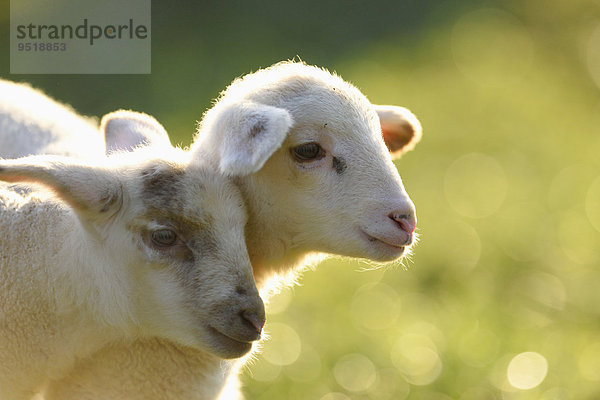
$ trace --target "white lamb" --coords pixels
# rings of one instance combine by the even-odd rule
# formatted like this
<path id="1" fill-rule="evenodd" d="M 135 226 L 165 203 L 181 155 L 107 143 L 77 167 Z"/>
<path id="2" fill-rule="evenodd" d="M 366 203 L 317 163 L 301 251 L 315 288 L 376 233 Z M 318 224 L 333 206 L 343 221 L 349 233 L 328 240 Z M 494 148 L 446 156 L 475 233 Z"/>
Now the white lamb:
<path id="1" fill-rule="evenodd" d="M 77 115 L 70 107 L 57 103 L 42 93 L 24 84 L 17 84 L 8 81 L 0 80 L 0 158 L 15 158 L 33 154 L 49 154 L 86 157 L 95 157 L 102 154 L 105 146 L 104 139 L 98 130 L 97 123 L 94 119 L 86 118 Z M 132 139 L 136 139 L 132 134 Z"/>
<path id="2" fill-rule="evenodd" d="M 390 157 L 412 149 L 421 136 L 421 128 L 416 118 L 407 110 L 400 107 L 372 105 L 356 88 L 324 70 L 298 63 L 280 63 L 237 80 L 224 92 L 214 107 L 206 113 L 191 151 L 195 158 L 208 160 L 223 171 L 240 171 L 251 174 L 236 179 L 248 208 L 249 218 L 246 230 L 246 240 L 256 279 L 262 289 L 274 274 L 296 271 L 306 264 L 307 256 L 320 252 L 390 261 L 404 254 L 413 241 L 416 220 L 414 207 L 407 195 Z M 48 388 L 47 399 L 211 399 L 197 389 L 205 379 L 200 354 L 164 340 L 106 347 L 79 364 L 66 379 L 53 382 Z M 107 137 L 107 146 L 119 135 L 110 132 L 114 122 L 131 118 L 131 113 L 118 112 L 104 117 L 102 126 Z M 220 398 L 229 399 L 237 397 L 236 374 L 231 374 L 230 383 Z M 127 369 L 116 368 L 125 361 L 129 364 Z"/>
<path id="3" fill-rule="evenodd" d="M 16 158 L 36 154 L 47 154 L 73 156 L 84 158 L 96 158 L 121 149 L 132 149 L 139 145 L 153 144 L 170 147 L 170 142 L 165 129 L 152 118 L 140 113 L 131 113 L 126 121 L 116 121 L 106 132 L 106 140 L 99 129 L 96 119 L 83 117 L 75 113 L 69 106 L 57 102 L 26 84 L 20 84 L 0 79 L 0 158 Z"/>
<path id="4" fill-rule="evenodd" d="M 169 157 L 154 158 L 142 151 L 120 155 L 97 165 L 59 156 L 39 156 L 0 161 L 0 188 L 0 356 L 0 399 L 28 400 L 49 381 L 59 379 L 72 371 L 78 359 L 84 358 L 112 343 L 127 343 L 139 339 L 160 337 L 183 348 L 195 348 L 208 378 L 219 382 L 202 388 L 205 397 L 214 397 L 224 378 L 220 368 L 224 358 L 237 358 L 248 352 L 259 337 L 264 323 L 264 307 L 255 285 L 244 241 L 245 211 L 239 191 L 228 179 L 197 163 L 190 164 L 185 153 L 171 149 Z M 40 184 L 52 190 L 54 194 L 42 188 Z"/>

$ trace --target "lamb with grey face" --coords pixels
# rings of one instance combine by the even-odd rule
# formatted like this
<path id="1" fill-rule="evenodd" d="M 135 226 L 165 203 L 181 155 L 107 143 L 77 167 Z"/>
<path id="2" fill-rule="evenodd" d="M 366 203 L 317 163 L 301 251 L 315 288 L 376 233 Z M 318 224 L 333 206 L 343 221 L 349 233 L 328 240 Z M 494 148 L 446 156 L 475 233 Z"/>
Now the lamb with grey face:
<path id="1" fill-rule="evenodd" d="M 190 324 L 188 345 L 197 348 L 203 348 L 223 358 L 238 358 L 249 351 L 253 341 L 259 339 L 265 319 L 264 307 L 257 290 L 244 241 L 244 229 L 246 222 L 245 207 L 238 190 L 230 181 L 200 165 L 170 161 L 154 160 L 138 170 L 141 183 L 138 200 L 132 200 L 131 206 L 140 200 L 144 210 L 138 214 L 127 216 L 129 230 L 137 240 L 136 245 L 150 262 L 160 266 L 156 275 L 148 274 L 147 279 L 159 279 L 150 293 L 159 303 L 180 293 L 184 296 L 169 311 L 174 320 L 169 329 L 176 338 L 185 343 L 186 329 L 181 329 L 186 324 Z M 162 285 L 164 281 L 172 280 L 178 286 L 169 293 Z M 156 310 L 150 310 L 149 319 L 156 319 Z M 162 319 L 156 325 L 163 325 Z"/>
<path id="2" fill-rule="evenodd" d="M 146 149 L 93 164 L 63 157 L 39 156 L 0 161 L 0 249 L 0 281 L 3 287 L 0 302 L 0 399 L 29 399 L 52 379 L 59 379 L 72 371 L 77 359 L 84 359 L 109 343 L 122 343 L 159 338 L 203 353 L 209 374 L 219 370 L 222 360 L 244 356 L 260 336 L 265 320 L 264 306 L 255 284 L 244 238 L 246 215 L 243 200 L 236 186 L 227 178 L 198 163 L 190 164 L 188 154 L 175 150 L 165 152 L 159 157 Z"/>

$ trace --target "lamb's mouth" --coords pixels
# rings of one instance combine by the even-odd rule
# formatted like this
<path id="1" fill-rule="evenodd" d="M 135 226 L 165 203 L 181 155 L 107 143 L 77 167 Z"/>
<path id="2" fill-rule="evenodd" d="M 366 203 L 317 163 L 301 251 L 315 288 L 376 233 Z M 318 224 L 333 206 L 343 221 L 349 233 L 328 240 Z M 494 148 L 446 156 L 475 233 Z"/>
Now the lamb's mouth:
<path id="1" fill-rule="evenodd" d="M 208 325 L 208 328 L 210 332 L 214 335 L 218 337 L 222 337 L 226 339 L 230 340 L 233 342 L 245 344 L 250 344 L 254 341 L 252 340 L 244 340 L 236 338 L 233 337 L 212 326 Z"/>
<path id="2" fill-rule="evenodd" d="M 393 244 L 373 236 L 367 233 L 362 229 L 361 228 L 361 232 L 370 243 L 373 243 L 391 250 L 401 255 L 403 254 L 406 248 L 406 245 Z"/>
<path id="3" fill-rule="evenodd" d="M 207 327 L 208 331 L 218 344 L 217 344 L 221 351 L 219 351 L 221 357 L 226 358 L 237 358 L 242 356 L 251 350 L 252 346 L 252 341 L 246 341 L 233 338 L 225 333 L 209 325 Z"/>

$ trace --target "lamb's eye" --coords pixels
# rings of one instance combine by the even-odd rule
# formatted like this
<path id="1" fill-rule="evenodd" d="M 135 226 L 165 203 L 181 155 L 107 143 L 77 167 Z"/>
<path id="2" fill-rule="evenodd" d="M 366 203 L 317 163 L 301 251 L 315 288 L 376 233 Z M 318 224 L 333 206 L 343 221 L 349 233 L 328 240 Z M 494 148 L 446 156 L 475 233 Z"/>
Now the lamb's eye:
<path id="1" fill-rule="evenodd" d="M 321 159 L 325 156 L 325 152 L 319 144 L 314 142 L 306 143 L 292 148 L 291 151 L 295 159 L 300 162 L 304 162 L 309 161 Z"/>
<path id="2" fill-rule="evenodd" d="M 177 235 L 173 230 L 167 229 L 161 229 L 152 231 L 151 236 L 152 241 L 155 245 L 164 247 L 171 246 L 175 244 L 177 240 Z"/>

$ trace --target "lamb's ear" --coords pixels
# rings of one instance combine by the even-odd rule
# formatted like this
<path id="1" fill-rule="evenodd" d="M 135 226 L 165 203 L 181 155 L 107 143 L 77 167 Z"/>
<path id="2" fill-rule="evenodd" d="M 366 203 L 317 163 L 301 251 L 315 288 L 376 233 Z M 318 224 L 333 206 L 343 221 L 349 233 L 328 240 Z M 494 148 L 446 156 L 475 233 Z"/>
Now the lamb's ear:
<path id="1" fill-rule="evenodd" d="M 373 105 L 379 117 L 384 141 L 394 159 L 402 154 L 413 149 L 422 136 L 422 130 L 421 125 L 416 116 L 407 109 L 402 107 L 385 105 Z"/>
<path id="2" fill-rule="evenodd" d="M 137 147 L 150 145 L 171 146 L 171 144 L 167 133 L 163 126 L 155 119 L 147 114 L 131 111 L 120 110 L 108 114 L 103 117 L 101 121 L 101 131 L 104 133 L 106 145 L 106 155 L 116 151 L 130 151 Z"/>
<path id="3" fill-rule="evenodd" d="M 62 199 L 70 205 L 79 215 L 92 220 L 101 220 L 106 219 L 115 214 L 122 207 L 123 191 L 121 183 L 115 173 L 108 169 L 100 166 L 84 165 L 81 160 L 55 156 L 32 156 L 14 160 L 0 160 L 0 180 L 8 182 L 31 182 L 41 184 L 50 188 Z"/>
<path id="4" fill-rule="evenodd" d="M 283 109 L 251 102 L 240 102 L 226 105 L 218 105 L 207 112 L 200 126 L 198 135 L 193 145 L 194 154 L 210 151 L 216 153 L 218 157 L 218 163 L 221 173 L 231 176 L 242 176 L 251 174 L 258 171 L 276 150 L 280 148 L 293 124 L 293 119 L 289 112 Z"/>

